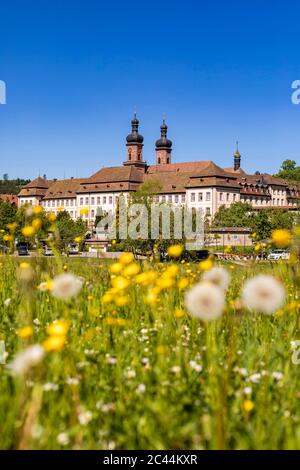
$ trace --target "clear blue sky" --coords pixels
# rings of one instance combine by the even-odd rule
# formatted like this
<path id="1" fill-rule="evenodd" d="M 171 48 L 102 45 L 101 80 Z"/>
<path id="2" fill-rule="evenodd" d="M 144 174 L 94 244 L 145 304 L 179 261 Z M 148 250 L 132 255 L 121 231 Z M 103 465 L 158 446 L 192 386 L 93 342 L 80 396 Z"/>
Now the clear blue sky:
<path id="1" fill-rule="evenodd" d="M 0 178 L 4 172 L 11 177 L 35 177 L 39 172 L 50 177 L 87 176 L 101 167 L 121 164 L 125 157 L 125 138 L 130 130 L 130 121 L 135 107 L 140 121 L 140 130 L 145 139 L 144 155 L 150 164 L 155 158 L 155 141 L 158 137 L 162 115 L 166 116 L 170 137 L 173 141 L 173 161 L 212 160 L 223 166 L 231 165 L 236 138 L 240 141 L 243 167 L 248 171 L 275 171 L 286 157 L 300 161 L 300 107 L 291 103 L 291 82 L 300 78 L 299 44 L 300 32 L 300 4 L 295 1 L 258 0 L 205 2 L 196 0 L 148 1 L 42 0 L 10 0 L 0 3 L 0 79 L 7 83 L 7 105 L 0 105 Z"/>

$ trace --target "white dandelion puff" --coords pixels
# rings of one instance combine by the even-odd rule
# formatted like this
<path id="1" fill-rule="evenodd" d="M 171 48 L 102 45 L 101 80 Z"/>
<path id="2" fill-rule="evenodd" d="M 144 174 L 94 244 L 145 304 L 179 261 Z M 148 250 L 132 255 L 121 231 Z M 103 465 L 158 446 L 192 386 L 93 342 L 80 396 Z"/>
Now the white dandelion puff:
<path id="1" fill-rule="evenodd" d="M 191 316 L 198 318 L 204 321 L 208 321 L 213 320 L 221 316 L 224 309 L 225 303 L 224 295 L 221 289 L 212 284 L 208 283 L 199 283 L 192 288 L 186 293 L 185 302 L 188 311 Z"/>
<path id="2" fill-rule="evenodd" d="M 230 281 L 230 276 L 229 272 L 225 269 L 221 267 L 214 267 L 208 271 L 205 271 L 202 276 L 202 280 L 205 282 L 209 282 L 222 289 L 222 290 L 226 290 L 228 288 Z"/>
<path id="3" fill-rule="evenodd" d="M 267 314 L 273 314 L 284 304 L 285 298 L 285 290 L 282 284 L 272 276 L 268 275 L 259 275 L 247 281 L 246 282 L 243 289 L 243 300 L 249 309 L 261 312 Z"/>
<path id="4" fill-rule="evenodd" d="M 61 300 L 67 300 L 77 295 L 81 289 L 83 284 L 82 280 L 70 273 L 65 273 L 57 276 L 53 279 L 52 294 L 53 296 Z"/>
<path id="5" fill-rule="evenodd" d="M 14 359 L 8 366 L 8 367 L 14 374 L 19 375 L 24 375 L 30 369 L 34 366 L 41 362 L 45 353 L 44 349 L 39 345 L 33 345 L 20 352 L 16 355 Z"/>
<path id="6" fill-rule="evenodd" d="M 11 303 L 11 298 L 7 298 L 4 302 L 5 307 L 6 306 L 9 306 Z"/>

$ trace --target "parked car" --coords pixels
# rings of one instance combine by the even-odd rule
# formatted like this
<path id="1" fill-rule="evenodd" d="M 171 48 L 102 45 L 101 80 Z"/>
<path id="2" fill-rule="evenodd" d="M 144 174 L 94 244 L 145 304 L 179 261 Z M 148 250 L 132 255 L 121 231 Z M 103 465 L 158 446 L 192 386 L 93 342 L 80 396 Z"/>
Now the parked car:
<path id="1" fill-rule="evenodd" d="M 44 249 L 44 256 L 53 256 L 53 250 L 49 247 L 47 245 Z"/>
<path id="2" fill-rule="evenodd" d="M 270 252 L 267 259 L 273 261 L 283 260 L 287 260 L 290 258 L 290 254 L 288 251 L 284 250 L 277 249 Z"/>
<path id="3" fill-rule="evenodd" d="M 69 243 L 68 250 L 68 254 L 71 255 L 78 255 L 79 253 L 79 248 L 77 244 L 75 243 L 71 243 L 70 245 Z"/>
<path id="4" fill-rule="evenodd" d="M 19 243 L 16 248 L 17 248 L 18 254 L 20 256 L 27 256 L 29 255 L 28 246 L 26 243 Z"/>

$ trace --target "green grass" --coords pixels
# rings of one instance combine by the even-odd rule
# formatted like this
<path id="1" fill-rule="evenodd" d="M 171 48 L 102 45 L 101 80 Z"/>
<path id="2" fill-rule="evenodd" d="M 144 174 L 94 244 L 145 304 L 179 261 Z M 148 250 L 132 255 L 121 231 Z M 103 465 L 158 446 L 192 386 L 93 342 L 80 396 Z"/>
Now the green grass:
<path id="1" fill-rule="evenodd" d="M 42 343 L 47 336 L 46 327 L 55 319 L 66 318 L 72 321 L 63 351 L 47 353 L 42 363 L 32 369 L 24 379 L 12 377 L 5 365 L 1 365 L 0 386 L 0 449 L 28 448 L 33 449 L 249 449 L 300 449 L 300 383 L 300 366 L 292 363 L 290 342 L 299 338 L 299 294 L 293 281 L 291 270 L 287 264 L 238 266 L 231 270 L 232 282 L 227 295 L 227 308 L 222 318 L 206 325 L 186 315 L 176 319 L 175 309 L 184 308 L 184 292 L 176 287 L 165 289 L 160 295 L 158 304 L 148 305 L 143 300 L 147 289 L 133 283 L 127 290 L 131 303 L 119 308 L 113 303 L 103 304 L 101 298 L 110 286 L 109 262 L 96 260 L 67 259 L 65 269 L 84 278 L 84 287 L 78 296 L 70 302 L 57 301 L 50 293 L 37 291 L 36 286 L 48 276 L 52 277 L 63 269 L 61 260 L 34 258 L 30 260 L 34 270 L 34 280 L 24 284 L 19 281 L 16 272 L 18 260 L 2 257 L 0 261 L 0 339 L 4 340 L 9 363 L 17 352 L 30 344 Z M 288 304 L 296 300 L 292 307 L 287 306 L 280 316 L 268 316 L 247 312 L 231 305 L 237 299 L 244 279 L 261 271 L 271 273 L 284 281 L 288 294 Z M 201 278 L 197 266 L 181 266 L 179 277 L 188 276 L 193 283 Z M 34 336 L 21 340 L 16 334 L 17 327 L 33 324 Z M 124 318 L 127 322 L 122 326 L 110 326 L 106 318 Z M 252 411 L 244 411 L 244 403 L 249 398 L 254 406 Z M 91 419 L 85 426 L 82 421 L 85 411 L 91 412 Z M 58 436 L 66 432 L 65 446 L 59 443 Z M 160 272 L 165 266 L 154 265 L 150 268 Z M 282 372 L 283 378 L 273 378 L 273 372 Z M 6 298 L 12 298 L 9 306 L 3 305 Z M 253 374 L 260 374 L 259 380 L 255 384 Z M 55 384 L 55 390 L 46 391 L 50 384 Z M 253 390 L 246 396 L 247 387 Z"/>

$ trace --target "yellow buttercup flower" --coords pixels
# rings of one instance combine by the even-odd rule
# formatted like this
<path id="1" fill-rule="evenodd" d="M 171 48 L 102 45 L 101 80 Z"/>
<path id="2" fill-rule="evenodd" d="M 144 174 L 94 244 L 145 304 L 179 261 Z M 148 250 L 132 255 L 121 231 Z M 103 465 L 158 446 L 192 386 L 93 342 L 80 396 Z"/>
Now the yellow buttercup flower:
<path id="1" fill-rule="evenodd" d="M 43 212 L 43 208 L 42 207 L 38 205 L 39 206 L 35 206 L 32 210 L 32 212 L 36 215 L 38 215 L 42 213 Z"/>
<path id="2" fill-rule="evenodd" d="M 176 258 L 180 257 L 183 251 L 183 246 L 178 244 L 179 245 L 172 245 L 169 247 L 168 248 L 167 252 L 170 257 Z"/>
<path id="3" fill-rule="evenodd" d="M 114 298 L 113 294 L 110 292 L 105 293 L 102 297 L 102 303 L 107 304 L 105 303 L 110 303 Z"/>
<path id="4" fill-rule="evenodd" d="M 34 219 L 32 222 L 32 227 L 36 230 L 34 231 L 38 231 L 41 228 L 42 224 L 42 220 L 38 218 Z"/>
<path id="5" fill-rule="evenodd" d="M 115 300 L 116 305 L 120 307 L 127 305 L 130 301 L 129 297 L 127 296 L 118 296 Z"/>
<path id="6" fill-rule="evenodd" d="M 74 242 L 76 243 L 80 243 L 82 239 L 80 236 L 78 236 L 74 238 Z"/>
<path id="7" fill-rule="evenodd" d="M 130 277 L 138 274 L 140 270 L 140 266 L 139 265 L 135 263 L 131 263 L 124 268 L 123 275 L 126 276 Z"/>
<path id="8" fill-rule="evenodd" d="M 172 287 L 174 284 L 174 279 L 170 277 L 161 277 L 156 280 L 156 285 L 162 289 L 166 289 Z"/>
<path id="9" fill-rule="evenodd" d="M 114 264 L 110 265 L 109 269 L 111 273 L 115 274 L 119 274 L 123 269 L 123 265 L 122 264 L 117 262 L 118 263 L 112 263 Z"/>
<path id="10" fill-rule="evenodd" d="M 122 290 L 126 289 L 129 285 L 130 284 L 128 280 L 125 278 L 121 276 L 115 277 L 117 278 L 112 279 L 112 286 L 118 290 Z"/>
<path id="11" fill-rule="evenodd" d="M 28 338 L 28 337 L 32 336 L 33 332 L 33 328 L 30 326 L 26 326 L 21 328 L 20 328 L 16 330 L 16 334 L 21 338 Z"/>
<path id="12" fill-rule="evenodd" d="M 13 236 L 9 234 L 7 234 L 3 236 L 3 241 L 5 241 L 9 242 L 13 240 Z"/>
<path id="13" fill-rule="evenodd" d="M 133 253 L 126 252 L 122 254 L 119 259 L 119 262 L 124 265 L 127 265 L 133 262 L 134 258 L 134 257 Z"/>
<path id="14" fill-rule="evenodd" d="M 291 243 L 291 234 L 289 230 L 283 229 L 277 229 L 272 232 L 272 237 L 271 235 L 272 242 L 275 246 L 279 248 L 283 248 L 288 247 Z"/>
<path id="15" fill-rule="evenodd" d="M 57 336 L 51 336 L 45 340 L 42 344 L 43 348 L 48 352 L 58 352 L 62 350 L 64 346 L 66 337 L 63 335 L 59 335 Z"/>
<path id="16" fill-rule="evenodd" d="M 10 232 L 14 232 L 17 227 L 17 223 L 9 223 L 8 225 L 7 223 L 7 228 L 8 228 Z"/>
<path id="17" fill-rule="evenodd" d="M 177 286 L 178 284 L 178 288 L 181 289 L 186 289 L 184 288 L 188 287 L 189 283 L 189 280 L 187 278 L 183 278 L 179 280 Z"/>
<path id="18" fill-rule="evenodd" d="M 181 309 L 175 309 L 174 314 L 175 317 L 178 318 L 183 318 L 181 317 L 185 316 L 185 311 Z"/>
<path id="19" fill-rule="evenodd" d="M 49 213 L 47 216 L 48 220 L 51 222 L 55 222 L 56 220 L 56 214 L 54 213 Z"/>
<path id="20" fill-rule="evenodd" d="M 254 403 L 251 400 L 247 399 L 243 402 L 242 408 L 243 407 L 244 410 L 248 413 L 252 411 L 254 407 Z"/>
<path id="21" fill-rule="evenodd" d="M 152 283 L 154 282 L 157 277 L 157 272 L 153 271 L 145 271 L 145 272 L 138 274 L 135 278 L 136 285 L 137 284 L 139 284 L 143 286 L 147 286 Z"/>
<path id="22" fill-rule="evenodd" d="M 31 237 L 35 235 L 35 228 L 32 226 L 25 226 L 22 230 L 22 234 L 26 237 Z"/>
<path id="23" fill-rule="evenodd" d="M 62 319 L 60 320 L 56 320 L 48 326 L 46 331 L 49 336 L 64 336 L 66 335 L 68 331 L 70 326 L 70 322 L 68 320 Z"/>
<path id="24" fill-rule="evenodd" d="M 210 270 L 213 266 L 214 265 L 213 261 L 210 257 L 200 262 L 199 263 L 199 267 L 201 270 L 202 271 L 206 271 Z"/>
<path id="25" fill-rule="evenodd" d="M 164 271 L 163 276 L 175 277 L 178 274 L 179 270 L 179 266 L 175 264 L 172 264 Z"/>
<path id="26" fill-rule="evenodd" d="M 30 264 L 26 262 L 22 262 L 21 264 L 20 262 L 19 268 L 23 270 L 29 269 L 30 268 Z"/>

